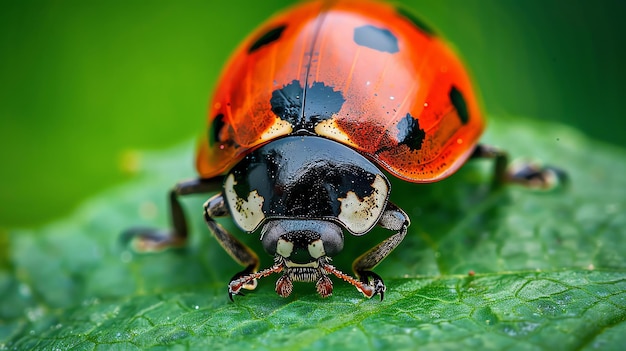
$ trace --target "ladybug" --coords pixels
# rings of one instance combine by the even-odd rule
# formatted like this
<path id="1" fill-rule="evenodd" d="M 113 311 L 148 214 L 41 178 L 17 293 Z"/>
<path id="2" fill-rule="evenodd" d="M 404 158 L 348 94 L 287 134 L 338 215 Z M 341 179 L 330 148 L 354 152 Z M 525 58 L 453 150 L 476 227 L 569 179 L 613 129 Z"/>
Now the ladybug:
<path id="1" fill-rule="evenodd" d="M 410 223 L 409 215 L 390 201 L 391 186 L 386 173 L 413 183 L 436 182 L 450 176 L 470 158 L 495 158 L 497 183 L 515 182 L 533 186 L 549 186 L 557 173 L 554 169 L 526 166 L 514 171 L 507 169 L 507 156 L 503 151 L 477 143 L 485 125 L 469 76 L 461 62 L 435 32 L 410 13 L 393 5 L 359 0 L 335 0 L 303 3 L 269 20 L 243 42 L 225 68 L 209 109 L 207 134 L 197 154 L 198 179 L 180 183 L 169 193 L 173 229 L 134 229 L 127 232 L 127 238 L 138 239 L 143 248 L 159 248 L 184 245 L 188 231 L 179 197 L 189 194 L 219 192 L 204 203 L 204 217 L 210 231 L 230 256 L 245 268 L 231 279 L 228 289 L 230 300 L 244 288 L 253 290 L 258 279 L 277 272 L 276 292 L 284 298 L 291 294 L 294 281 L 313 282 L 322 297 L 331 296 L 333 288 L 331 274 L 353 285 L 368 298 L 379 294 L 382 301 L 386 288 L 383 279 L 372 270 L 402 242 Z M 352 266 L 356 277 L 345 274 L 331 264 L 331 258 L 343 251 L 344 235 L 366 236 L 377 225 L 392 232 L 389 237 L 357 258 Z M 264 250 L 275 258 L 273 266 L 259 271 L 259 258 L 254 252 L 216 222 L 215 218 L 229 215 L 243 232 L 258 233 Z"/>

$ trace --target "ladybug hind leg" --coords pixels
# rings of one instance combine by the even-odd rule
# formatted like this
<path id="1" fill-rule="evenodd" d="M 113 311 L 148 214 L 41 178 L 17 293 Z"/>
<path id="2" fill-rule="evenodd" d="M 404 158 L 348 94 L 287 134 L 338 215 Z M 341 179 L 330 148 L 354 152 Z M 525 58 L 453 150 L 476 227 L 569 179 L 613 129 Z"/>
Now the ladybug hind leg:
<path id="1" fill-rule="evenodd" d="M 561 169 L 551 166 L 543 166 L 530 162 L 515 162 L 510 164 L 508 154 L 504 151 L 492 146 L 480 144 L 478 144 L 470 158 L 475 159 L 483 159 L 485 158 L 494 159 L 495 163 L 494 168 L 494 176 L 493 183 L 496 188 L 508 183 L 516 183 L 530 188 L 541 189 L 552 189 L 562 184 L 566 184 L 568 181 L 567 173 Z"/>
<path id="2" fill-rule="evenodd" d="M 367 284 L 373 288 L 374 294 L 379 294 L 382 302 L 386 288 L 381 277 L 372 271 L 375 267 L 393 251 L 402 241 L 406 235 L 410 220 L 406 213 L 402 209 L 389 202 L 378 224 L 382 227 L 397 232 L 369 250 L 356 259 L 353 263 L 353 269 L 355 273 L 363 283 Z"/>
<path id="3" fill-rule="evenodd" d="M 171 228 L 166 229 L 158 228 L 132 228 L 127 230 L 123 233 L 121 238 L 124 244 L 132 244 L 137 251 L 144 252 L 150 252 L 163 250 L 169 248 L 184 246 L 187 240 L 188 234 L 188 228 L 185 216 L 179 197 L 187 195 L 214 192 L 220 188 L 223 181 L 222 177 L 205 179 L 195 179 L 178 183 L 169 193 L 169 206 L 170 212 Z"/>

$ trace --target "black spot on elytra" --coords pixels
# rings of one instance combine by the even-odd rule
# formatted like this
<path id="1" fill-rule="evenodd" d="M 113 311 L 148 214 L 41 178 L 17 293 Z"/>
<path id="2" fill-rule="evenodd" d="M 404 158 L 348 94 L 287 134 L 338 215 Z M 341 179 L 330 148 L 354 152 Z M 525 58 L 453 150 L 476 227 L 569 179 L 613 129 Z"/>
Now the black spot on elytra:
<path id="1" fill-rule="evenodd" d="M 271 108 L 272 112 L 281 119 L 292 124 L 296 130 L 306 129 L 311 131 L 317 123 L 330 118 L 340 111 L 345 100 L 341 92 L 337 91 L 321 82 L 314 82 L 306 91 L 306 97 L 303 87 L 299 81 L 295 80 L 289 84 L 280 89 L 274 91 L 270 100 Z"/>
<path id="2" fill-rule="evenodd" d="M 221 131 L 225 125 L 224 120 L 224 115 L 220 113 L 220 114 L 216 115 L 213 120 L 211 125 L 209 138 L 209 142 L 211 143 L 220 141 L 220 135 Z"/>
<path id="3" fill-rule="evenodd" d="M 435 36 L 436 32 L 427 24 L 420 18 L 407 8 L 401 6 L 396 8 L 397 13 L 403 17 L 404 17 L 423 32 L 430 36 Z"/>
<path id="4" fill-rule="evenodd" d="M 425 136 L 425 131 L 420 128 L 418 119 L 415 118 L 408 113 L 405 117 L 399 121 L 397 125 L 398 131 L 397 137 L 400 144 L 406 145 L 413 150 L 416 151 L 421 149 Z"/>
<path id="5" fill-rule="evenodd" d="M 345 101 L 344 97 L 340 91 L 335 91 L 332 87 L 328 86 L 321 82 L 314 82 L 308 90 L 307 88 L 304 115 L 307 122 L 316 123 L 323 120 L 327 120 L 340 111 Z"/>
<path id="6" fill-rule="evenodd" d="M 378 28 L 371 25 L 365 25 L 354 29 L 354 40 L 356 44 L 383 52 L 395 53 L 399 51 L 397 38 L 389 30 L 382 28 Z"/>
<path id="7" fill-rule="evenodd" d="M 279 39 L 286 27 L 286 25 L 283 25 L 276 27 L 269 30 L 262 35 L 256 40 L 254 42 L 248 49 L 248 53 L 252 53 L 260 48 L 273 42 Z"/>
<path id="8" fill-rule="evenodd" d="M 272 92 L 272 96 L 270 100 L 271 108 L 272 112 L 279 118 L 292 124 L 293 126 L 298 125 L 301 118 L 303 102 L 303 88 L 298 80 L 294 80 L 289 84 Z"/>
<path id="9" fill-rule="evenodd" d="M 449 93 L 449 97 L 458 114 L 460 119 L 463 124 L 466 124 L 469 120 L 469 116 L 466 102 L 462 93 L 453 85 Z"/>

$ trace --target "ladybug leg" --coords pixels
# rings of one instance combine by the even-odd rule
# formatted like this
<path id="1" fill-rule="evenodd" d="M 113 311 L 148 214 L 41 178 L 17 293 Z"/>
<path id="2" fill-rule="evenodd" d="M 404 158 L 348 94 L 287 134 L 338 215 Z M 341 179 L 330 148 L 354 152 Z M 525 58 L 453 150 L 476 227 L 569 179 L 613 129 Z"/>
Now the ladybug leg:
<path id="1" fill-rule="evenodd" d="M 374 291 L 374 295 L 379 293 L 382 302 L 386 288 L 381 277 L 375 273 L 371 271 L 377 265 L 395 249 L 402 241 L 407 233 L 407 229 L 410 224 L 409 218 L 404 211 L 392 203 L 388 203 L 386 208 L 378 224 L 382 227 L 397 232 L 388 238 L 363 254 L 353 262 L 353 268 L 354 271 L 361 281 L 373 287 Z"/>
<path id="2" fill-rule="evenodd" d="M 510 164 L 508 154 L 504 151 L 488 145 L 478 144 L 470 158 L 489 158 L 495 160 L 494 171 L 494 178 L 493 182 L 495 187 L 501 186 L 507 183 L 516 183 L 530 188 L 543 189 L 551 189 L 560 184 L 567 182 L 567 174 L 562 170 L 558 168 L 550 166 L 541 166 L 534 163 L 524 162 Z"/>
<path id="3" fill-rule="evenodd" d="M 229 211 L 221 192 L 204 203 L 204 217 L 210 231 L 214 236 L 218 242 L 231 257 L 238 263 L 246 268 L 232 277 L 229 284 L 229 298 L 233 301 L 233 295 L 243 295 L 240 291 L 241 287 L 250 290 L 256 288 L 256 279 L 274 272 L 260 272 L 258 278 L 254 273 L 259 269 L 259 258 L 251 249 L 223 228 L 214 218 L 229 215 Z M 275 269 L 282 269 L 282 266 Z"/>
<path id="4" fill-rule="evenodd" d="M 188 236 L 188 228 L 184 212 L 178 196 L 214 192 L 222 186 L 223 180 L 222 176 L 208 179 L 195 179 L 178 183 L 169 193 L 169 198 L 170 216 L 172 229 L 145 228 L 132 228 L 125 231 L 122 235 L 122 240 L 125 244 L 132 243 L 136 250 L 142 252 L 157 251 L 172 247 L 180 247 L 185 244 Z"/>

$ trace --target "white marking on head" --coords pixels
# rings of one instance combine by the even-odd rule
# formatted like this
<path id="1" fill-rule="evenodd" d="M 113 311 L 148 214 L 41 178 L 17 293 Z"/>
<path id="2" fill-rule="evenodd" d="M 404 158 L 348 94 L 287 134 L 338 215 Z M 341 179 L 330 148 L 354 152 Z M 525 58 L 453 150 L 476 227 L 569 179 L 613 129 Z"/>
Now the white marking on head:
<path id="1" fill-rule="evenodd" d="M 326 255 L 324 248 L 323 241 L 319 239 L 312 242 L 308 245 L 308 251 L 311 257 L 316 259 L 318 258 Z"/>
<path id="2" fill-rule="evenodd" d="M 276 253 L 286 258 L 291 256 L 290 255 L 292 254 L 294 245 L 292 242 L 287 241 L 283 239 L 279 239 L 277 242 L 276 247 Z"/>
<path id="3" fill-rule="evenodd" d="M 372 189 L 372 193 L 361 200 L 352 190 L 347 193 L 345 198 L 338 199 L 341 203 L 340 211 L 338 218 L 349 230 L 356 234 L 363 234 L 375 225 L 385 207 L 389 188 L 387 183 L 380 175 L 376 175 L 376 177 L 371 185 Z"/>
<path id="4" fill-rule="evenodd" d="M 244 199 L 238 196 L 234 188 L 235 185 L 237 184 L 234 179 L 234 175 L 230 174 L 226 179 L 224 184 L 225 196 L 228 202 L 233 220 L 244 230 L 250 232 L 254 231 L 260 223 L 264 220 L 265 216 L 262 210 L 264 199 L 256 190 L 249 193 L 247 199 Z"/>

